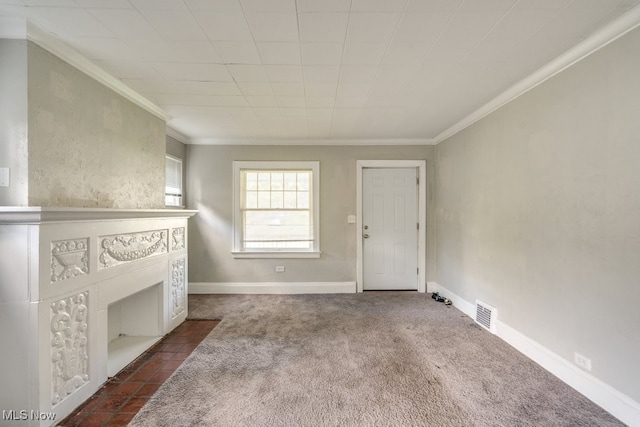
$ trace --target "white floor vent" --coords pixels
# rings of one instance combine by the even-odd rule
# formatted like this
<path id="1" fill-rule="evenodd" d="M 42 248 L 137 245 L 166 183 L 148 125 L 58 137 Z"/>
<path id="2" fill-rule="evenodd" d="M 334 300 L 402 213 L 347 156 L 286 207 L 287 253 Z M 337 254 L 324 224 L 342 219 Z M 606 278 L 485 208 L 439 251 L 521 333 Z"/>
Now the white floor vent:
<path id="1" fill-rule="evenodd" d="M 481 301 L 476 300 L 476 314 L 475 321 L 481 326 L 491 332 L 495 334 L 495 323 L 497 315 L 497 310 L 493 307 Z"/>

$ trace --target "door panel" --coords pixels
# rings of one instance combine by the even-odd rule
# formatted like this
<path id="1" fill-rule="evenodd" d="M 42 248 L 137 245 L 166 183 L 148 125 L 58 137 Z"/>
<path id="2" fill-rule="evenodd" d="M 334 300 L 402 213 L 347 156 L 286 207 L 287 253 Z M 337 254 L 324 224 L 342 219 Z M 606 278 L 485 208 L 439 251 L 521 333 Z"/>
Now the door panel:
<path id="1" fill-rule="evenodd" d="M 363 198 L 362 202 L 363 236 L 363 290 L 417 290 L 418 283 L 417 264 L 418 242 L 417 217 L 418 213 L 417 198 L 416 168 L 364 168 L 363 173 Z"/>

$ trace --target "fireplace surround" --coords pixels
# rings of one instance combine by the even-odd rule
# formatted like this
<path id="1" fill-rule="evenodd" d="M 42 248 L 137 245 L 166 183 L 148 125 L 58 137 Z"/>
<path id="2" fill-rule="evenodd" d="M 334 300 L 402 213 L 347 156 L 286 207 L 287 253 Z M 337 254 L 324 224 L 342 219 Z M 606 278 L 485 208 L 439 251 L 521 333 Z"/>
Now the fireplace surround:
<path id="1" fill-rule="evenodd" d="M 187 221 L 197 212 L 188 210 L 137 210 L 25 207 L 0 207 L 0 327 L 2 342 L 0 349 L 0 410 L 27 415 L 28 420 L 3 420 L 1 425 L 52 425 L 53 421 L 31 419 L 30 414 L 55 413 L 58 422 L 97 391 L 108 378 L 181 323 L 187 317 Z"/>

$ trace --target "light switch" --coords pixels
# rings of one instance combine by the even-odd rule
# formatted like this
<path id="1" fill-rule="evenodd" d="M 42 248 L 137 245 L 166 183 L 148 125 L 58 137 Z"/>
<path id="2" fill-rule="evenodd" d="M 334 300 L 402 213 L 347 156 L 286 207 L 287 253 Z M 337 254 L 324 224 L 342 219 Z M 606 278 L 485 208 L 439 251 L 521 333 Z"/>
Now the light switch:
<path id="1" fill-rule="evenodd" d="M 347 219 L 347 223 L 350 224 L 355 224 L 356 222 L 356 216 L 354 215 L 348 215 Z"/>
<path id="2" fill-rule="evenodd" d="M 0 187 L 9 187 L 9 168 L 5 167 L 0 167 Z"/>

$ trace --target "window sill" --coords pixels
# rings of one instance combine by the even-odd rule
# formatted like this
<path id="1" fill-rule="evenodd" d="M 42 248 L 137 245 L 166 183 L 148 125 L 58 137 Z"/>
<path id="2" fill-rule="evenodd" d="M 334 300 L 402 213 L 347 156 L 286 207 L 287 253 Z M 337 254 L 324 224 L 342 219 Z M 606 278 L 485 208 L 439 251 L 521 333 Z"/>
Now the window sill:
<path id="1" fill-rule="evenodd" d="M 300 252 L 290 251 L 291 252 L 283 251 L 275 251 L 271 252 L 259 251 L 232 251 L 231 253 L 234 258 L 241 259 L 251 259 L 249 258 L 258 259 L 287 258 L 320 258 L 321 252 L 319 251 Z"/>

